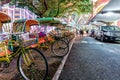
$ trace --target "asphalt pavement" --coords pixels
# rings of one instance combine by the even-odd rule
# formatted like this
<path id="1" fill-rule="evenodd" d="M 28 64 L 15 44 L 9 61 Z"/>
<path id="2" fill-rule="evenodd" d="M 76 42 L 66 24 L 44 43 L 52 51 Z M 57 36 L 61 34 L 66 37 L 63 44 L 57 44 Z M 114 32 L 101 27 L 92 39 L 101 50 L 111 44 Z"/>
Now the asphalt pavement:
<path id="1" fill-rule="evenodd" d="M 78 36 L 75 41 L 68 57 L 61 74 L 59 78 L 59 80 L 120 80 L 120 43 L 118 42 L 114 43 L 106 42 L 101 42 L 90 37 L 85 37 L 81 38 Z"/>

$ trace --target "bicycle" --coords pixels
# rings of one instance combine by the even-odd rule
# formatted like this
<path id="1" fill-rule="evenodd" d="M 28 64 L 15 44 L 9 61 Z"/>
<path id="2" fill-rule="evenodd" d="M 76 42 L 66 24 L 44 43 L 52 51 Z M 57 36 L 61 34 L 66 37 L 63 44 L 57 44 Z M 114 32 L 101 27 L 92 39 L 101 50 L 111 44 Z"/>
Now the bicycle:
<path id="1" fill-rule="evenodd" d="M 0 56 L 0 63 L 4 70 L 5 67 L 9 67 L 10 62 L 16 57 L 18 57 L 17 64 L 18 71 L 19 71 L 22 76 L 25 80 L 45 80 L 46 77 L 48 72 L 48 65 L 47 61 L 45 57 L 40 51 L 40 50 L 37 49 L 30 46 L 31 45 L 34 43 L 30 44 L 26 44 L 27 42 L 24 42 L 21 37 L 22 36 L 20 35 L 24 33 L 11 33 L 9 34 L 4 34 L 7 35 L 11 35 L 9 36 L 13 35 L 16 36 L 16 42 L 15 40 L 11 38 L 10 40 L 10 38 L 7 40 L 2 41 L 0 44 L 0 45 L 2 52 L 0 52 L 1 53 L 3 54 L 1 55 Z M 12 45 L 14 48 L 13 50 L 11 47 Z M 32 43 L 30 42 L 28 40 L 28 43 Z"/>
<path id="2" fill-rule="evenodd" d="M 72 41 L 75 36 L 76 35 L 72 32 L 71 32 L 68 30 L 64 28 L 60 29 L 62 31 L 61 34 L 61 39 L 65 40 L 68 44 Z"/>
<path id="3" fill-rule="evenodd" d="M 62 36 L 57 36 L 59 35 L 49 33 L 50 37 L 54 40 L 51 40 L 51 42 L 47 44 L 50 44 L 50 48 L 53 54 L 59 57 L 62 57 L 66 55 L 69 51 L 69 45 L 65 40 L 60 37 Z M 46 38 L 48 38 L 47 36 Z"/>
<path id="4" fill-rule="evenodd" d="M 69 49 L 69 45 L 66 43 L 68 42 L 66 42 L 59 37 L 58 37 L 54 35 L 54 37 L 52 34 L 52 38 L 50 35 L 49 38 L 49 39 L 48 38 L 46 34 L 40 34 L 38 31 L 40 30 L 36 29 L 38 30 L 33 31 L 35 30 L 31 31 L 36 33 L 31 36 L 35 36 L 33 37 L 34 39 L 36 36 L 37 40 L 36 40 L 38 44 L 37 48 L 42 49 L 49 49 L 50 46 L 51 48 L 52 53 L 56 55 L 57 56 L 64 56 L 68 53 Z M 29 25 L 25 27 L 25 32 L 29 32 L 30 34 L 31 30 L 31 25 L 38 25 L 39 25 L 37 21 L 35 20 L 33 20 L 30 24 L 30 25 L 28 24 L 27 23 L 29 23 L 29 21 L 27 21 L 26 20 L 26 25 Z M 34 24 L 31 23 L 34 22 Z M 50 40 L 49 41 L 50 38 L 52 39 Z M 34 27 L 35 29 L 35 26 Z"/>
<path id="5" fill-rule="evenodd" d="M 42 50 L 46 49 L 45 50 L 50 48 L 53 54 L 59 57 L 63 57 L 64 56 L 68 53 L 69 49 L 69 45 L 68 44 L 65 40 L 61 39 L 61 37 L 54 35 L 50 35 L 49 33 L 49 37 L 47 36 L 43 36 L 39 38 L 38 39 L 37 41 L 38 45 L 36 46 L 35 47 L 39 49 L 44 49 Z M 62 45 L 61 46 L 61 44 L 62 44 Z"/>
<path id="6" fill-rule="evenodd" d="M 19 28 L 20 29 L 16 28 L 10 24 L 11 20 L 9 16 L 6 14 L 2 12 L 0 12 L 0 18 L 1 16 L 0 22 L 1 26 L 0 24 L 0 32 L 2 32 L 3 32 L 3 34 L 1 33 L 0 36 L 3 36 L 1 37 L 0 38 L 0 69 L 1 71 L 5 70 L 5 68 L 9 67 L 9 66 L 12 61 L 13 60 L 17 58 L 17 68 L 20 73 L 25 80 L 45 80 L 46 77 L 48 72 L 48 65 L 47 61 L 45 57 L 38 49 L 31 47 L 32 44 L 25 44 L 28 42 L 24 42 L 21 37 L 21 34 L 24 34 L 20 32 L 22 31 L 20 30 L 24 30 L 22 26 L 18 25 L 16 26 L 19 27 Z M 16 39 L 13 39 L 13 37 L 16 37 Z M 29 40 L 28 43 L 30 43 Z M 18 33 L 13 33 L 16 32 Z M 12 28 L 13 27 L 15 28 Z"/>
<path id="7" fill-rule="evenodd" d="M 51 44 L 51 50 L 53 53 L 54 54 L 57 56 L 61 56 L 59 57 L 64 56 L 69 52 L 69 47 L 68 43 L 64 40 L 63 40 L 59 37 L 58 36 L 54 36 L 55 41 Z"/>

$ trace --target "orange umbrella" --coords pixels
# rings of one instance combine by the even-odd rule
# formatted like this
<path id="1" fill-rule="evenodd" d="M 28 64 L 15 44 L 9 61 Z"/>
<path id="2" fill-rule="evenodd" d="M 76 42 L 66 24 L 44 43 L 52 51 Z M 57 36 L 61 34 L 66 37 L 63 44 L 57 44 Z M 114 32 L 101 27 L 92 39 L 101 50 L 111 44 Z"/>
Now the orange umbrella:
<path id="1" fill-rule="evenodd" d="M 33 25 L 39 25 L 39 22 L 36 20 L 27 20 L 25 24 L 26 26 L 25 31 L 28 31 L 26 32 L 30 31 L 30 26 Z"/>
<path id="2" fill-rule="evenodd" d="M 8 15 L 0 11 L 0 30 L 2 30 L 2 24 L 5 23 L 10 22 L 11 19 L 10 18 Z"/>
<path id="3" fill-rule="evenodd" d="M 11 20 L 9 16 L 6 14 L 0 11 L 0 22 L 2 23 L 7 22 Z"/>

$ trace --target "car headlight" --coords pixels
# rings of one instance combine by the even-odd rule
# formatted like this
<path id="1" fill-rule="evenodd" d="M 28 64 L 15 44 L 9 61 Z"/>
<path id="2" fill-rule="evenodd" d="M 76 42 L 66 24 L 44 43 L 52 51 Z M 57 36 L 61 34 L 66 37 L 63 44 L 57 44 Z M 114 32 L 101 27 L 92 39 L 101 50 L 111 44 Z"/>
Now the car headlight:
<path id="1" fill-rule="evenodd" d="M 112 36 L 112 33 L 110 32 L 104 32 L 104 35 L 111 36 Z"/>

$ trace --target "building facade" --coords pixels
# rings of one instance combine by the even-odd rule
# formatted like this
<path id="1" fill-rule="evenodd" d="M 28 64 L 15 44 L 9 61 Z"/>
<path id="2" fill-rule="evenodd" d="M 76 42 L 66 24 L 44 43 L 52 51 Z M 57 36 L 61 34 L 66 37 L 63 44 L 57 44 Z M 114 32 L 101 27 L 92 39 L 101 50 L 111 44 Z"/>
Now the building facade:
<path id="1" fill-rule="evenodd" d="M 3 12 L 9 15 L 10 16 L 12 21 L 14 22 L 15 20 L 24 19 L 33 19 L 37 18 L 37 15 L 36 15 L 30 11 L 26 8 L 27 9 L 20 8 L 13 6 L 3 6 L 2 8 L 2 12 Z"/>

